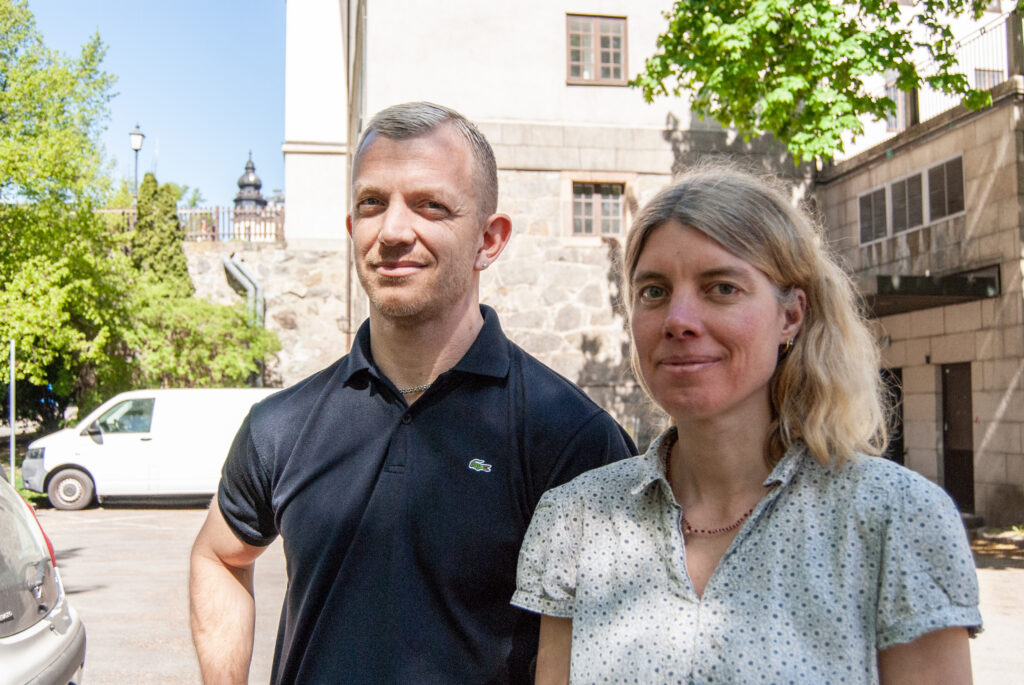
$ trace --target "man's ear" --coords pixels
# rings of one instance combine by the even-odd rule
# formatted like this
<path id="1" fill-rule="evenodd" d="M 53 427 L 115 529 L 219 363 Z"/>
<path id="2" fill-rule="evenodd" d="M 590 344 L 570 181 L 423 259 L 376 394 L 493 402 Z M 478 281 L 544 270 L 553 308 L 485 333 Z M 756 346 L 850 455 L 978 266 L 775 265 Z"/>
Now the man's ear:
<path id="1" fill-rule="evenodd" d="M 351 214 L 346 215 L 346 228 L 348 233 L 351 238 L 352 234 L 352 221 Z"/>
<path id="2" fill-rule="evenodd" d="M 488 217 L 483 229 L 481 245 L 478 249 L 475 266 L 476 270 L 482 270 L 494 262 L 508 243 L 511 233 L 511 220 L 506 214 L 495 214 Z"/>

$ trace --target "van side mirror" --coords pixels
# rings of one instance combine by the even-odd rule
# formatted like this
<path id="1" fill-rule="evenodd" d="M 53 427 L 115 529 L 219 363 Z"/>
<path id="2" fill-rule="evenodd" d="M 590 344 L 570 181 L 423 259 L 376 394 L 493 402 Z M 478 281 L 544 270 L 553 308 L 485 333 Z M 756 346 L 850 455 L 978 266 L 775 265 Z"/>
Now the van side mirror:
<path id="1" fill-rule="evenodd" d="M 98 422 L 94 421 L 88 427 L 85 432 L 89 435 L 92 440 L 98 444 L 103 444 L 102 430 L 99 428 Z"/>

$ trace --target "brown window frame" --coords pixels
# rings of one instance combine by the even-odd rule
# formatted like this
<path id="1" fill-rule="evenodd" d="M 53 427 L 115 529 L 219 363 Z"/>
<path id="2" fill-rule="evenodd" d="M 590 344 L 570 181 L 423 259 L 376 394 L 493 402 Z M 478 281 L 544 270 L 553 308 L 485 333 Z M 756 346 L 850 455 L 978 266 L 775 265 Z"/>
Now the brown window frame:
<path id="1" fill-rule="evenodd" d="M 626 216 L 626 182 L 574 180 L 572 184 L 572 212 L 571 237 L 592 237 L 621 236 L 625 234 Z M 606 200 L 604 193 L 600 192 L 603 186 L 618 188 L 618 192 L 614 199 L 618 206 L 617 215 L 604 212 L 606 203 L 613 200 Z M 589 199 L 578 199 L 577 187 L 590 186 Z M 577 221 L 591 221 L 591 231 L 577 231 Z M 605 230 L 605 222 L 615 220 L 616 230 Z M 579 214 L 578 209 L 582 206 L 587 206 L 591 208 L 591 214 Z"/>
<path id="2" fill-rule="evenodd" d="M 627 63 L 628 47 L 628 32 L 627 17 L 621 16 L 571 14 L 566 13 L 566 83 L 572 85 L 603 85 L 624 86 L 628 85 L 628 67 Z M 605 35 L 613 36 L 613 34 L 601 34 L 601 22 L 614 22 L 621 26 L 621 45 L 618 51 L 621 56 L 619 65 L 621 78 L 601 78 L 602 63 L 601 54 L 603 49 L 600 45 L 601 38 Z M 593 39 L 591 47 L 591 60 L 573 60 L 573 50 L 584 50 L 582 46 L 573 46 L 571 26 L 574 20 L 590 22 L 590 35 Z M 575 65 L 585 66 L 589 62 L 594 74 L 589 79 L 583 76 L 583 69 L 580 76 L 574 76 L 572 70 Z M 614 62 L 609 62 L 610 67 L 614 69 Z"/>

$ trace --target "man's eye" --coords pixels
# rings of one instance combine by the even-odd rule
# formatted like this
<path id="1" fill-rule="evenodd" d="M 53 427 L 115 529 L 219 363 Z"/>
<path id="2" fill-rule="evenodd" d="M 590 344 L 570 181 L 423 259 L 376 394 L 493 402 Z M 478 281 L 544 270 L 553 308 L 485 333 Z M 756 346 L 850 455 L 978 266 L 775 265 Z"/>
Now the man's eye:
<path id="1" fill-rule="evenodd" d="M 440 202 L 432 201 L 428 201 L 423 204 L 423 206 L 426 210 L 432 213 L 443 213 L 448 214 L 448 208 Z"/>
<path id="2" fill-rule="evenodd" d="M 730 295 L 734 294 L 739 290 L 736 286 L 730 283 L 716 283 L 711 288 L 712 293 L 716 295 Z"/>

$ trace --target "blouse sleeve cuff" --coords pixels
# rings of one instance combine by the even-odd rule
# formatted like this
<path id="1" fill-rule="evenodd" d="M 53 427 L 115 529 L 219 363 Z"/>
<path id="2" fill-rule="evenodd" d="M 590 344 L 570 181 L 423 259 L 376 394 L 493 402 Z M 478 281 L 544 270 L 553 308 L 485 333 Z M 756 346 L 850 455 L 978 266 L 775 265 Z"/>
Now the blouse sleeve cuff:
<path id="1" fill-rule="evenodd" d="M 562 618 L 573 618 L 574 611 L 572 602 L 554 600 L 540 597 L 517 590 L 512 597 L 511 604 L 531 612 Z"/>
<path id="2" fill-rule="evenodd" d="M 950 606 L 922 614 L 911 616 L 892 625 L 883 633 L 879 633 L 877 641 L 877 650 L 883 650 L 898 644 L 908 643 L 928 633 L 946 628 L 961 626 L 967 629 L 969 636 L 973 638 L 982 631 L 982 620 L 979 610 L 975 607 Z"/>

